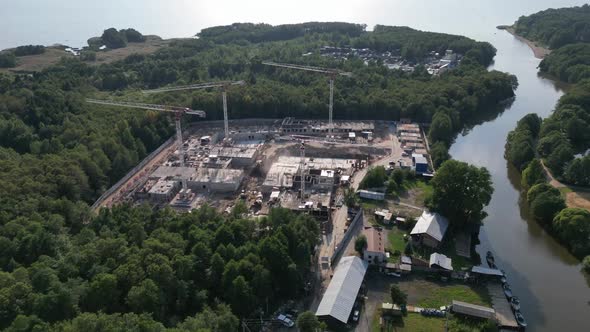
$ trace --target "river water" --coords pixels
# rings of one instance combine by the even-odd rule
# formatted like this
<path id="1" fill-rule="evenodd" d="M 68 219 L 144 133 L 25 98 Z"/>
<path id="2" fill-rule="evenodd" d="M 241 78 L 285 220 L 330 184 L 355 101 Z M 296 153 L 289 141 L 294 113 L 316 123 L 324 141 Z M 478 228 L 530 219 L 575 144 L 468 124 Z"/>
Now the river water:
<path id="1" fill-rule="evenodd" d="M 481 243 L 477 248 L 480 254 L 491 249 L 495 254 L 498 265 L 506 271 L 514 292 L 521 298 L 523 312 L 529 323 L 529 331 L 590 331 L 590 289 L 587 281 L 580 271 L 579 261 L 570 255 L 527 215 L 526 207 L 519 204 L 520 179 L 517 172 L 510 168 L 503 156 L 506 135 L 525 114 L 535 112 L 544 117 L 550 113 L 562 92 L 552 81 L 537 77 L 538 62 L 528 47 L 507 33 L 494 28 L 500 24 L 510 24 L 522 15 L 527 15 L 550 7 L 554 8 L 584 4 L 583 0 L 445 0 L 401 0 L 329 1 L 303 0 L 287 2 L 272 0 L 218 0 L 214 1 L 194 0 L 111 0 L 91 1 L 63 0 L 0 0 L 0 49 L 26 44 L 44 44 L 63 43 L 72 46 L 83 46 L 88 38 L 99 34 L 108 27 L 126 28 L 133 27 L 146 34 L 156 34 L 166 38 L 192 36 L 202 28 L 236 22 L 295 23 L 309 21 L 342 21 L 368 24 L 369 29 L 376 24 L 410 26 L 418 29 L 464 35 L 492 43 L 498 50 L 493 69 L 509 72 L 517 76 L 520 84 L 514 102 L 495 118 L 475 126 L 459 137 L 451 148 L 451 155 L 456 159 L 488 168 L 492 176 L 495 190 L 480 237 Z"/>

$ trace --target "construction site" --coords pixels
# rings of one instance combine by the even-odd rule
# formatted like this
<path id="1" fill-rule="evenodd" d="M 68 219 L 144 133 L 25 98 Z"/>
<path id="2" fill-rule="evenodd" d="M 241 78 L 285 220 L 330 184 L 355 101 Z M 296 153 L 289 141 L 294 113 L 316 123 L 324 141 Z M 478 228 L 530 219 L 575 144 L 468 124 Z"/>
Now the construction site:
<path id="1" fill-rule="evenodd" d="M 289 70 L 302 70 L 328 76 L 330 97 L 326 119 L 296 119 L 292 117 L 281 119 L 229 119 L 227 97 L 233 86 L 246 84 L 242 81 L 212 82 L 142 91 L 146 94 L 174 92 L 197 89 L 220 89 L 223 112 L 223 121 L 208 121 L 206 111 L 180 107 L 122 101 L 87 99 L 86 102 L 109 107 L 119 107 L 168 112 L 174 116 L 176 135 L 150 154 L 124 177 L 104 193 L 92 206 L 93 211 L 123 203 L 134 204 L 148 204 L 156 208 L 166 207 L 185 212 L 204 206 L 212 207 L 222 213 L 231 213 L 237 205 L 244 217 L 266 216 L 274 206 L 315 217 L 322 229 L 322 244 L 317 253 L 320 268 L 315 271 L 320 279 L 326 281 L 351 237 L 363 223 L 362 209 L 347 209 L 344 200 L 346 189 L 356 192 L 369 167 L 382 166 L 390 170 L 397 168 L 410 168 L 425 176 L 432 176 L 433 169 L 428 153 L 428 141 L 420 125 L 408 122 L 333 120 L 333 103 L 334 83 L 337 76 L 350 74 L 331 69 L 267 62 L 263 64 Z M 192 116 L 187 126 L 181 127 L 184 116 Z M 384 193 L 368 192 L 384 197 Z"/>

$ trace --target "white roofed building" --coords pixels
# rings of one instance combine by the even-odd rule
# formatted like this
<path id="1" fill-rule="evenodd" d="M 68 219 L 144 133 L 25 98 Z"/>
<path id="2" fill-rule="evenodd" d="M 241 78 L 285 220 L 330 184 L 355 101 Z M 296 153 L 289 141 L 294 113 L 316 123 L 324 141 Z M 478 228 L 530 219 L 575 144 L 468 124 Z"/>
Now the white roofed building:
<path id="1" fill-rule="evenodd" d="M 432 213 L 424 210 L 410 234 L 415 244 L 424 245 L 433 248 L 437 248 L 442 241 L 447 230 L 449 223 L 446 218 L 437 213 Z"/>
<path id="2" fill-rule="evenodd" d="M 342 258 L 336 268 L 333 276 L 328 287 L 325 292 L 316 312 L 316 317 L 329 323 L 344 324 L 348 322 L 351 313 L 359 291 L 364 279 L 368 264 L 357 256 L 348 256 Z"/>

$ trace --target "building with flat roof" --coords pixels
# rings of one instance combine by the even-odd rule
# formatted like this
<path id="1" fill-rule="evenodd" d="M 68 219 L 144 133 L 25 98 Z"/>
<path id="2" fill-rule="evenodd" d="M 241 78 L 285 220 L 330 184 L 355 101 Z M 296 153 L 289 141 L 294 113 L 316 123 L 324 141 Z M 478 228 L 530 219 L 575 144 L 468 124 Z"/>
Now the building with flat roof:
<path id="1" fill-rule="evenodd" d="M 295 176 L 299 174 L 299 164 L 277 162 L 272 164 L 270 168 L 262 185 L 261 190 L 264 192 L 271 192 L 275 188 L 292 188 L 294 183 Z"/>
<path id="2" fill-rule="evenodd" d="M 383 232 L 381 228 L 370 227 L 366 227 L 362 230 L 367 240 L 367 248 L 363 252 L 363 258 L 367 263 L 379 265 L 381 262 L 385 261 L 385 240 Z"/>
<path id="3" fill-rule="evenodd" d="M 160 203 L 165 202 L 169 202 L 176 194 L 180 188 L 180 183 L 179 181 L 160 179 L 152 186 L 148 192 L 148 196 L 152 201 Z"/>
<path id="4" fill-rule="evenodd" d="M 232 166 L 238 168 L 243 167 L 247 167 L 253 165 L 256 160 L 258 149 L 254 146 L 233 146 L 231 147 L 220 147 L 212 148 L 210 152 L 210 156 L 214 155 L 220 158 L 231 158 L 231 162 Z"/>
<path id="5" fill-rule="evenodd" d="M 171 179 L 180 180 L 183 178 L 187 179 L 193 175 L 196 169 L 192 167 L 184 167 L 164 166 L 160 166 L 148 177 L 151 179 Z"/>
<path id="6" fill-rule="evenodd" d="M 244 177 L 244 170 L 228 169 L 200 168 L 194 172 L 193 176 L 189 178 L 187 184 L 194 192 L 215 192 L 217 193 L 232 192 L 236 191 L 239 187 Z"/>
<path id="7" fill-rule="evenodd" d="M 419 174 L 427 173 L 428 171 L 428 161 L 424 155 L 418 154 L 412 154 L 412 159 L 413 167 L 416 173 Z"/>
<path id="8" fill-rule="evenodd" d="M 328 133 L 329 126 L 327 121 L 317 120 L 308 120 L 296 119 L 291 117 L 287 117 L 281 122 L 280 132 L 284 134 L 299 133 L 297 134 L 314 135 Z M 375 125 L 373 121 L 333 121 L 333 133 L 346 133 L 351 132 L 360 133 L 364 131 L 367 132 L 373 132 L 375 128 Z"/>
<path id="9" fill-rule="evenodd" d="M 330 283 L 324 294 L 316 312 L 317 317 L 331 325 L 343 325 L 347 323 L 365 276 L 368 264 L 356 256 L 348 256 L 342 258 L 336 268 L 334 274 Z"/>
<path id="10" fill-rule="evenodd" d="M 432 213 L 424 210 L 423 212 L 410 233 L 415 244 L 424 245 L 433 248 L 437 248 L 442 241 L 447 230 L 449 222 L 446 218 L 437 213 Z"/>

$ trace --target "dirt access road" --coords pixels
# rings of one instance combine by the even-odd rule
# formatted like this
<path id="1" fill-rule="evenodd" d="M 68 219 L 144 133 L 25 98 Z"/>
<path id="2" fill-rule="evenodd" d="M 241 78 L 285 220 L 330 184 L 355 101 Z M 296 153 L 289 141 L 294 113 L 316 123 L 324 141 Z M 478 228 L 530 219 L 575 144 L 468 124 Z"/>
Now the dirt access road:
<path id="1" fill-rule="evenodd" d="M 582 187 L 567 185 L 561 182 L 554 178 L 550 170 L 549 170 L 541 159 L 541 164 L 544 170 L 547 179 L 550 185 L 560 190 L 565 196 L 567 206 L 573 208 L 581 208 L 590 211 L 590 189 Z"/>

